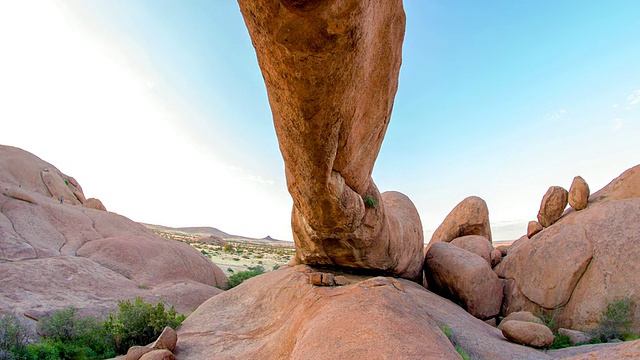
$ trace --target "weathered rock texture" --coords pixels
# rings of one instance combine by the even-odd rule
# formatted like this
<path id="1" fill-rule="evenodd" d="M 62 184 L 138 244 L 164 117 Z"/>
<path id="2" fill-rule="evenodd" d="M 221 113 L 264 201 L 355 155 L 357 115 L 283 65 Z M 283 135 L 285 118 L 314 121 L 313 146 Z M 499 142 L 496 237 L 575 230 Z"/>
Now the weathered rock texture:
<path id="1" fill-rule="evenodd" d="M 568 202 L 568 193 L 566 189 L 558 186 L 551 186 L 543 197 L 538 215 L 538 222 L 545 228 L 551 225 L 561 217 Z"/>
<path id="2" fill-rule="evenodd" d="M 623 182 L 628 181 L 637 181 L 637 167 L 626 172 L 598 193 L 597 201 L 590 200 L 587 208 L 581 211 L 568 210 L 559 221 L 531 239 L 524 238 L 513 244 L 507 257 L 502 260 L 494 270 L 505 282 L 505 298 L 503 306 L 503 314 L 521 310 L 555 313 L 555 322 L 560 327 L 588 332 L 596 327 L 608 304 L 618 299 L 629 298 L 637 300 L 640 293 L 640 277 L 633 275 L 640 272 L 640 198 L 631 198 L 640 192 Z M 632 332 L 640 332 L 640 311 L 634 311 Z"/>
<path id="3" fill-rule="evenodd" d="M 0 258 L 0 311 L 23 313 L 45 314 L 71 306 L 76 307 L 81 315 L 103 316 L 117 308 L 117 301 L 138 296 L 154 303 L 161 299 L 181 312 L 187 313 L 210 297 L 221 292 L 216 286 L 223 286 L 227 278 L 222 271 L 196 250 L 186 244 L 159 237 L 145 227 L 117 214 L 79 206 L 86 199 L 75 179 L 64 175 L 52 165 L 21 149 L 5 146 L 0 146 Z M 57 197 L 60 193 L 67 199 L 76 199 L 62 204 Z"/>
<path id="4" fill-rule="evenodd" d="M 473 316 L 483 319 L 499 315 L 503 297 L 503 286 L 487 261 L 479 256 L 449 243 L 441 242 L 432 245 L 427 252 L 425 258 L 425 272 L 429 289 L 445 297 L 457 302 L 461 302 L 466 310 Z"/>
<path id="5" fill-rule="evenodd" d="M 464 198 L 447 216 L 441 225 L 435 231 L 430 241 L 430 245 L 437 242 L 449 242 L 456 238 L 468 235 L 476 235 L 481 236 L 490 241 L 492 240 L 489 218 L 488 208 L 486 202 L 482 199 L 475 196 Z"/>
<path id="6" fill-rule="evenodd" d="M 576 210 L 582 210 L 587 207 L 590 191 L 589 187 L 585 180 L 581 176 L 576 176 L 573 180 L 569 191 L 568 198 L 569 205 Z"/>
<path id="7" fill-rule="evenodd" d="M 342 1 L 239 0 L 239 4 L 253 43 L 266 85 L 278 140 L 285 164 L 287 184 L 294 203 L 292 220 L 297 260 L 301 263 L 378 270 L 385 273 L 417 280 L 421 278 L 422 230 L 417 212 L 409 199 L 398 193 L 380 194 L 371 178 L 371 173 L 390 119 L 393 102 L 397 90 L 405 23 L 405 17 L 401 0 L 379 1 L 346 0 Z"/>

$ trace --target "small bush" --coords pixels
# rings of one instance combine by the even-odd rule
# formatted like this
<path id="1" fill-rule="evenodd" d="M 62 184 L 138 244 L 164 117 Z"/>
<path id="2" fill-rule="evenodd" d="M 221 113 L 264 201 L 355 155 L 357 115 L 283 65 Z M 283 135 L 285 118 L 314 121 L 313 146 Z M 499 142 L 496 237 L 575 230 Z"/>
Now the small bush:
<path id="1" fill-rule="evenodd" d="M 366 207 L 370 207 L 374 208 L 377 207 L 377 202 L 372 196 L 368 195 L 367 196 L 363 198 L 364 203 Z"/>
<path id="2" fill-rule="evenodd" d="M 594 335 L 604 342 L 607 342 L 614 339 L 624 340 L 625 336 L 629 334 L 632 322 L 633 312 L 633 308 L 635 304 L 633 300 L 629 298 L 623 298 L 607 304 L 607 309 L 602 315 L 597 329 Z"/>
<path id="3" fill-rule="evenodd" d="M 573 346 L 569 337 L 565 335 L 561 335 L 554 333 L 554 339 L 553 344 L 547 349 L 560 349 L 569 347 Z"/>
<path id="4" fill-rule="evenodd" d="M 223 251 L 229 253 L 234 253 L 235 251 L 234 247 L 230 244 L 227 244 L 223 246 Z"/>
<path id="5" fill-rule="evenodd" d="M 0 359 L 5 359 L 10 360 L 23 358 L 27 350 L 28 334 L 26 326 L 21 323 L 15 315 L 11 314 L 0 314 Z"/>
<path id="6" fill-rule="evenodd" d="M 154 306 L 145 302 L 142 298 L 138 297 L 132 302 L 129 300 L 118 302 L 120 312 L 115 316 L 111 314 L 106 322 L 106 326 L 110 329 L 114 336 L 116 343 L 116 349 L 118 353 L 125 353 L 131 346 L 138 345 L 145 345 L 155 340 L 161 333 L 164 327 L 168 326 L 175 329 L 182 323 L 186 317 L 176 313 L 172 306 L 167 312 L 163 303 L 159 302 Z"/>
<path id="7" fill-rule="evenodd" d="M 279 269 L 280 268 L 280 264 L 275 264 L 272 269 L 274 271 Z"/>
<path id="8" fill-rule="evenodd" d="M 264 268 L 259 265 L 255 267 L 251 267 L 246 271 L 240 271 L 230 276 L 226 284 L 226 288 L 227 290 L 237 286 L 247 279 L 251 278 L 264 273 Z"/>

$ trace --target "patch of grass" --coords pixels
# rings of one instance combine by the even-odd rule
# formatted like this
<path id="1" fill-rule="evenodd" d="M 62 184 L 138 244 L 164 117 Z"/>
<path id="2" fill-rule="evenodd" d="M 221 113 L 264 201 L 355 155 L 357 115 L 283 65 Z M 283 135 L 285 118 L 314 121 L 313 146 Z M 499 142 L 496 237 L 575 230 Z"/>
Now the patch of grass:
<path id="1" fill-rule="evenodd" d="M 448 337 L 446 338 L 451 338 L 452 334 L 452 332 L 451 328 L 447 325 L 440 325 L 439 327 L 442 332 Z"/>
<path id="2" fill-rule="evenodd" d="M 368 195 L 362 199 L 366 207 L 376 208 L 377 206 L 377 202 L 372 196 Z"/>
<path id="3" fill-rule="evenodd" d="M 240 271 L 230 276 L 229 277 L 226 286 L 227 290 L 240 285 L 244 281 L 248 279 L 264 273 L 264 268 L 261 266 L 258 266 L 250 268 L 246 271 Z"/>
<path id="4" fill-rule="evenodd" d="M 466 351 L 459 346 L 456 345 L 455 348 L 456 350 L 462 358 L 464 360 L 471 360 L 471 358 Z"/>

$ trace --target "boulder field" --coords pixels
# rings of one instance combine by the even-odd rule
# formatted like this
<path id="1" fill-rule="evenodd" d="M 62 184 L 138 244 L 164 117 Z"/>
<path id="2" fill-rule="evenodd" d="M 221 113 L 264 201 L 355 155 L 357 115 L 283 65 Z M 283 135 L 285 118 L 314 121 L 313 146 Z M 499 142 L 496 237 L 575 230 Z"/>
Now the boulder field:
<path id="1" fill-rule="evenodd" d="M 161 300 L 183 313 L 188 313 L 210 297 L 221 292 L 216 286 L 223 287 L 227 278 L 218 267 L 189 245 L 159 237 L 145 227 L 117 214 L 104 210 L 104 205 L 97 199 L 86 199 L 77 181 L 61 172 L 55 167 L 32 154 L 14 147 L 0 145 L 0 284 L 0 310 L 27 314 L 32 319 L 69 306 L 75 306 L 82 315 L 103 316 L 117 308 L 117 301 L 139 296 L 154 303 Z"/>

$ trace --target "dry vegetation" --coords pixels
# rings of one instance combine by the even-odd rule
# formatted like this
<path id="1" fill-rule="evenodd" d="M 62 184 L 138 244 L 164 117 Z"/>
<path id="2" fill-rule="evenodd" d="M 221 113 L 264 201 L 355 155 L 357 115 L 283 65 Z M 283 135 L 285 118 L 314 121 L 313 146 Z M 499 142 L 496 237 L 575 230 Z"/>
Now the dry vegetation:
<path id="1" fill-rule="evenodd" d="M 286 242 L 271 242 L 263 240 L 243 238 L 230 238 L 224 239 L 214 236 L 202 237 L 196 234 L 189 234 L 167 230 L 151 229 L 158 235 L 168 239 L 184 242 L 192 246 L 208 257 L 211 261 L 217 265 L 228 274 L 232 274 L 239 271 L 243 271 L 260 266 L 266 271 L 270 271 L 279 267 L 287 264 L 295 254 L 294 244 Z"/>

